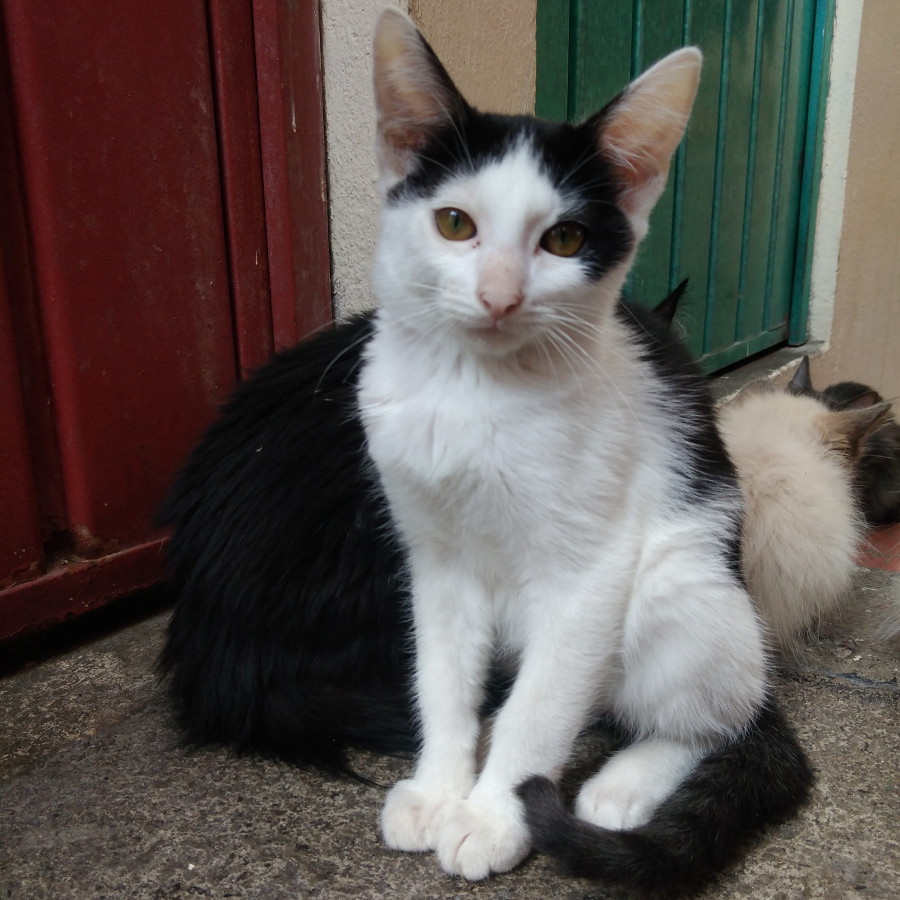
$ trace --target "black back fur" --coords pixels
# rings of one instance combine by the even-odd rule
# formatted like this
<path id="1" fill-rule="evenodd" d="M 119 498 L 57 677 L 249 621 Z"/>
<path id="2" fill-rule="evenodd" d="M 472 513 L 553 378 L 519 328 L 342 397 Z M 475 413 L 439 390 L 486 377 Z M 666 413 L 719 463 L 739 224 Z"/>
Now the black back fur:
<path id="1" fill-rule="evenodd" d="M 362 317 L 279 355 L 238 388 L 194 451 L 175 484 L 160 519 L 172 528 L 169 553 L 171 586 L 176 602 L 160 667 L 171 675 L 170 694 L 188 738 L 197 743 L 220 742 L 294 761 L 341 766 L 341 747 L 349 743 L 386 751 L 412 750 L 416 742 L 407 687 L 410 662 L 405 617 L 404 559 L 398 547 L 377 478 L 368 461 L 355 393 L 362 348 L 370 333 L 370 318 Z"/>

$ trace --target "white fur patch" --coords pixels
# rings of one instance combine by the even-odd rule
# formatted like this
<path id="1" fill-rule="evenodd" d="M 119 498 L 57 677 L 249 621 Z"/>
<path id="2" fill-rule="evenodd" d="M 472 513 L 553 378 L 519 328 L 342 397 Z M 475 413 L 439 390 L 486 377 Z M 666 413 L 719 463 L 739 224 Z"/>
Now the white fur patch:
<path id="1" fill-rule="evenodd" d="M 671 469 L 690 423 L 667 422 L 654 401 L 654 375 L 625 327 L 609 311 L 627 267 L 623 265 L 594 287 L 574 260 L 540 260 L 534 248 L 537 237 L 558 213 L 551 190 L 524 147 L 510 157 L 444 189 L 439 197 L 386 210 L 377 281 L 383 305 L 360 385 L 360 400 L 370 448 L 410 554 L 417 649 L 417 692 L 425 743 L 414 777 L 391 792 L 383 817 L 384 836 L 391 846 L 437 850 L 445 869 L 476 879 L 514 865 L 529 849 L 514 788 L 530 774 L 559 775 L 575 738 L 599 706 L 612 711 L 645 739 L 684 748 L 685 759 L 740 732 L 762 700 L 766 677 L 761 630 L 749 598 L 729 568 L 721 541 L 735 529 L 736 496 L 685 511 Z M 481 314 L 471 294 L 478 280 L 479 256 L 501 249 L 522 259 L 528 290 L 507 338 L 492 347 L 472 328 Z M 619 821 L 644 820 L 684 774 L 678 764 L 644 784 L 623 761 L 615 778 L 600 778 L 589 791 L 594 809 L 623 808 Z M 512 693 L 495 720 L 489 753 L 476 778 L 475 759 L 486 670 L 496 648 L 514 654 L 520 666 Z M 433 204 L 458 204 L 479 223 L 479 246 L 462 247 L 426 232 Z M 511 179 L 524 183 L 514 213 L 490 211 Z M 560 339 L 557 305 L 574 306 L 581 324 Z"/>
<path id="2" fill-rule="evenodd" d="M 373 283 L 381 306 L 358 390 L 369 447 L 409 553 L 416 643 L 416 690 L 424 741 L 414 777 L 391 790 L 381 820 L 387 844 L 409 850 L 435 849 L 445 870 L 475 880 L 516 865 L 530 849 L 516 787 L 530 775 L 558 777 L 577 735 L 600 707 L 614 712 L 643 739 L 585 789 L 587 814 L 620 827 L 646 819 L 690 768 L 700 751 L 729 739 L 745 726 L 764 696 L 765 672 L 761 631 L 749 598 L 730 568 L 724 543 L 734 534 L 737 498 L 730 493 L 687 510 L 680 458 L 692 436 L 692 422 L 667 418 L 658 399 L 668 391 L 614 310 L 634 253 L 593 280 L 578 257 L 558 257 L 541 248 L 541 238 L 572 206 L 543 174 L 533 148 L 525 140 L 474 172 L 450 174 L 428 198 L 402 193 L 385 200 Z M 493 722 L 490 747 L 480 771 L 475 768 L 487 669 L 497 651 L 518 661 L 512 692 Z M 631 225 L 639 236 L 678 137 L 657 112 L 647 135 L 655 142 L 651 191 L 632 179 Z M 693 50 L 646 78 L 640 93 L 662 80 L 661 95 L 678 101 L 683 125 L 696 84 L 699 55 Z M 447 240 L 438 230 L 434 214 L 445 207 L 466 212 L 477 229 L 464 240 Z M 626 134 L 637 128 L 642 101 L 636 93 L 624 108 L 615 149 L 640 161 Z"/>

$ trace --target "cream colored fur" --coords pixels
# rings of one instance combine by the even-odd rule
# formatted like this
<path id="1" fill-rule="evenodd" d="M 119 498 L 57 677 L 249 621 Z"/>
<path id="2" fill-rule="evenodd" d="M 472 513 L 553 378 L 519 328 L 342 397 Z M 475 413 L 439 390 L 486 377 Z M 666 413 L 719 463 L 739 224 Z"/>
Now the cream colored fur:
<path id="1" fill-rule="evenodd" d="M 828 410 L 821 402 L 810 397 L 775 392 L 767 386 L 751 386 L 719 411 L 719 428 L 738 471 L 745 509 L 743 537 L 743 568 L 750 592 L 768 627 L 771 639 L 788 657 L 796 654 L 802 635 L 838 606 L 850 586 L 856 556 L 865 528 L 852 494 L 852 448 L 858 444 L 860 434 L 878 421 Z"/>

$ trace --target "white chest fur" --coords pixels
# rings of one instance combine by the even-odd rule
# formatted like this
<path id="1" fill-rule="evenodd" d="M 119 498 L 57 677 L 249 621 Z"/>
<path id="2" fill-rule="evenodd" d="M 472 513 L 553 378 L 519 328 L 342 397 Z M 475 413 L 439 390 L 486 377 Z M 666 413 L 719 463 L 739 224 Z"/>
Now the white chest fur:
<path id="1" fill-rule="evenodd" d="M 636 440 L 634 431 L 644 419 L 645 402 L 635 390 L 628 396 L 628 379 L 616 372 L 617 389 L 611 392 L 603 378 L 558 378 L 436 347 L 407 346 L 393 333 L 381 333 L 373 340 L 359 391 L 371 455 L 378 466 L 394 511 L 408 542 L 443 543 L 472 559 L 489 558 L 499 577 L 521 574 L 524 560 L 575 558 L 605 544 L 605 531 L 618 529 L 642 507 L 635 490 L 653 493 L 646 479 L 634 475 L 648 466 L 639 449 L 653 444 Z"/>

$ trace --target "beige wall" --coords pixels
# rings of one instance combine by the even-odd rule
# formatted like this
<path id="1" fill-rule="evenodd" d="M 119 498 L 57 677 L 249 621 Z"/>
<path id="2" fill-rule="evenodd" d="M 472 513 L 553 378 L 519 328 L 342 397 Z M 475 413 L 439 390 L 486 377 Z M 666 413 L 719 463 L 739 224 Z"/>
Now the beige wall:
<path id="1" fill-rule="evenodd" d="M 447 69 L 457 86 L 470 103 L 482 110 L 509 113 L 533 113 L 535 98 L 536 22 L 536 0 L 409 0 L 409 12 Z"/>
<path id="2" fill-rule="evenodd" d="M 377 232 L 378 205 L 375 148 L 375 116 L 372 87 L 371 42 L 377 14 L 391 0 L 321 0 L 326 135 L 333 293 L 336 316 L 342 317 L 372 306 L 371 267 Z M 407 0 L 393 0 L 392 4 L 406 11 Z"/>
<path id="3" fill-rule="evenodd" d="M 863 6 L 854 98 L 832 325 L 828 351 L 812 364 L 813 382 L 818 387 L 839 380 L 853 380 L 873 384 L 885 397 L 900 398 L 900 104 L 900 7 L 897 0 L 866 0 Z"/>
<path id="4" fill-rule="evenodd" d="M 506 112 L 533 112 L 535 83 L 535 0 L 411 0 L 322 0 L 322 18 L 325 106 L 333 287 L 336 316 L 344 317 L 373 305 L 370 274 L 377 230 L 378 203 L 376 190 L 375 121 L 371 83 L 371 37 L 379 10 L 389 3 L 409 11 L 468 100 L 480 108 Z"/>

